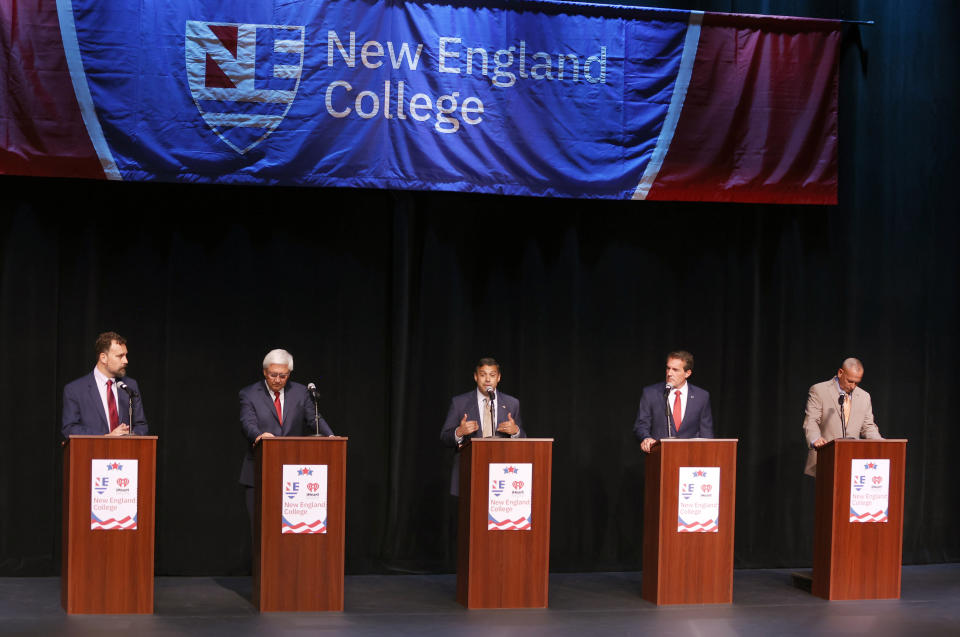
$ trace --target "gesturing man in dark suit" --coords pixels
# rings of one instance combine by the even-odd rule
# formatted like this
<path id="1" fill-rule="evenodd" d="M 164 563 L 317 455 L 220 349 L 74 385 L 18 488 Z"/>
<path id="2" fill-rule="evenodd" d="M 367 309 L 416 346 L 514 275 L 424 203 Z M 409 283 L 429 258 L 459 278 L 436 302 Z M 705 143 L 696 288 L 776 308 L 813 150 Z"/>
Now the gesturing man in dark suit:
<path id="1" fill-rule="evenodd" d="M 692 372 L 694 360 L 693 355 L 681 350 L 668 353 L 666 363 L 666 384 L 658 383 L 647 386 L 643 390 L 634 430 L 643 451 L 649 453 L 659 439 L 668 437 L 687 438 L 713 438 L 713 424 L 708 392 L 687 382 Z M 667 416 L 668 409 L 670 413 L 669 422 Z"/>
<path id="2" fill-rule="evenodd" d="M 116 436 L 128 434 L 146 435 L 148 430 L 138 386 L 135 380 L 125 376 L 128 363 L 127 339 L 114 332 L 106 332 L 99 335 L 95 344 L 97 362 L 92 372 L 66 385 L 63 391 L 62 434 L 66 438 L 72 435 L 99 435 Z M 131 399 L 133 403 L 133 423 L 131 428 L 129 413 Z"/>
<path id="3" fill-rule="evenodd" d="M 294 367 L 293 355 L 282 349 L 274 349 L 265 356 L 262 367 L 264 379 L 244 388 L 239 392 L 241 431 L 250 444 L 242 464 L 239 482 L 246 487 L 246 498 L 248 510 L 252 519 L 253 515 L 254 459 L 253 448 L 263 437 L 292 436 L 301 436 L 315 433 L 315 405 L 305 386 L 289 380 Z M 319 416 L 319 433 L 329 436 L 334 434 L 324 419 Z"/>
<path id="4" fill-rule="evenodd" d="M 492 358 L 481 358 L 476 365 L 474 377 L 476 388 L 470 391 L 452 398 L 447 417 L 440 434 L 441 442 L 446 446 L 459 449 L 467 437 L 526 437 L 521 425 L 519 400 L 502 392 L 496 391 L 501 378 L 499 362 Z M 459 455 L 454 463 L 451 485 L 451 493 L 457 496 L 459 481 Z M 491 401 L 493 412 L 491 416 Z"/>

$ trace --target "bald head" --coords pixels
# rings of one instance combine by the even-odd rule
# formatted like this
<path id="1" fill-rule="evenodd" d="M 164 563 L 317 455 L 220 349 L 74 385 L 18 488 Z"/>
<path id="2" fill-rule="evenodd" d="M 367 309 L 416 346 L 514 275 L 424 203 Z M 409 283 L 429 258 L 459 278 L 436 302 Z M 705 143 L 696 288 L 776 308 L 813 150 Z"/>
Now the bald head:
<path id="1" fill-rule="evenodd" d="M 860 360 L 856 358 L 851 357 L 844 360 L 841 367 L 837 373 L 838 384 L 843 391 L 849 394 L 853 392 L 862 380 L 864 371 L 863 366 Z"/>
<path id="2" fill-rule="evenodd" d="M 853 357 L 849 357 L 844 360 L 841 367 L 843 369 L 850 372 L 863 372 L 863 366 L 862 362 L 858 359 Z"/>

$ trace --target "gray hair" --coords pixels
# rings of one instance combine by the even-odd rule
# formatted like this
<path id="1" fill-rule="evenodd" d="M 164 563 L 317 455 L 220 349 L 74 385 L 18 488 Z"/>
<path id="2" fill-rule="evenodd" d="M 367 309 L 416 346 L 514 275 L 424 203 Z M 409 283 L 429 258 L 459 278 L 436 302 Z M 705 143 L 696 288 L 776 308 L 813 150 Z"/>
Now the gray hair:
<path id="1" fill-rule="evenodd" d="M 284 365 L 292 372 L 294 368 L 294 361 L 292 355 L 284 349 L 274 349 L 267 353 L 263 361 L 263 369 L 266 370 L 271 364 Z"/>

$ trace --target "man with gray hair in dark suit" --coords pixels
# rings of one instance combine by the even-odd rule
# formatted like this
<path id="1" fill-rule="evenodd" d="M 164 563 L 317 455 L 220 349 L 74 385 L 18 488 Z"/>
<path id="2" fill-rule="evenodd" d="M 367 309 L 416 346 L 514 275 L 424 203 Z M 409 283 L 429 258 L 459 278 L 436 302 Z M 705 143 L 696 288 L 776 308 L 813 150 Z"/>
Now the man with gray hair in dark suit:
<path id="1" fill-rule="evenodd" d="M 274 349 L 267 353 L 263 361 L 263 379 L 239 391 L 241 431 L 250 444 L 242 465 L 239 482 L 246 487 L 246 504 L 252 521 L 254 509 L 254 459 L 253 448 L 262 438 L 281 436 L 301 436 L 316 433 L 315 405 L 305 386 L 289 380 L 294 367 L 293 355 L 282 349 Z M 319 420 L 319 434 L 332 436 L 333 432 L 321 415 Z"/>

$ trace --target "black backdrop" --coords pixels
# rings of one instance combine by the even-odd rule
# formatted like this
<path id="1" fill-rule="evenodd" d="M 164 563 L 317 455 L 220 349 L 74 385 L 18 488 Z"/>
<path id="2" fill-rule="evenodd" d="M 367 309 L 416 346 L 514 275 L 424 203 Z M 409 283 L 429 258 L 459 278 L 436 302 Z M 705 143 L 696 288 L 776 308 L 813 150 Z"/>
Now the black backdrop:
<path id="1" fill-rule="evenodd" d="M 646 2 L 711 10 L 877 19 L 878 26 L 848 29 L 841 67 L 841 202 L 835 207 L 606 202 L 362 190 L 255 188 L 0 178 L 0 400 L 4 438 L 0 446 L 0 575 L 39 575 L 59 572 L 60 391 L 66 382 L 91 370 L 94 335 L 112 328 L 129 338 L 131 375 L 141 383 L 151 432 L 159 435 L 157 574 L 233 574 L 250 572 L 248 529 L 237 477 L 245 443 L 239 432 L 237 390 L 258 378 L 264 352 L 283 346 L 296 356 L 295 380 L 318 382 L 325 416 L 339 434 L 348 436 L 347 572 L 450 570 L 447 483 L 452 454 L 437 441 L 450 396 L 470 388 L 473 361 L 491 354 L 503 363 L 503 390 L 522 398 L 524 423 L 530 436 L 555 436 L 551 567 L 555 570 L 633 570 L 641 567 L 643 459 L 631 432 L 640 387 L 662 378 L 664 352 L 682 346 L 698 357 L 692 381 L 711 390 L 718 436 L 740 438 L 736 525 L 737 567 L 800 566 L 811 562 L 811 516 L 800 426 L 807 386 L 830 377 L 844 356 L 860 356 L 883 434 L 909 438 L 904 559 L 908 563 L 960 560 L 960 537 L 952 477 L 958 440 L 951 403 L 958 379 L 958 210 L 952 186 L 960 169 L 956 148 L 960 108 L 956 2 Z"/>

